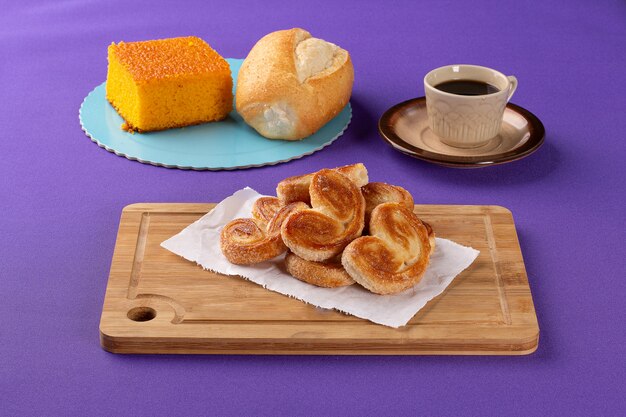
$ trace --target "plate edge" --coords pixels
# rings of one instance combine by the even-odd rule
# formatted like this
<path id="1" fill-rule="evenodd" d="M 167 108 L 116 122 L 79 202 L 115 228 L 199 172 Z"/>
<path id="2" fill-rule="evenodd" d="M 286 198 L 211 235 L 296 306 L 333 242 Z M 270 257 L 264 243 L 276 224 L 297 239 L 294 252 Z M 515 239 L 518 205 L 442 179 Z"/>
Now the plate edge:
<path id="1" fill-rule="evenodd" d="M 237 170 L 247 169 L 268 166 L 272 166 L 309 156 L 331 145 L 341 136 L 342 136 L 351 123 L 353 115 L 352 110 L 352 106 L 349 101 L 347 105 L 349 113 L 347 122 L 341 131 L 334 137 L 323 145 L 308 152 L 286 159 L 266 163 L 228 167 L 204 167 L 190 166 L 170 165 L 129 156 L 123 152 L 119 152 L 105 145 L 89 133 L 83 123 L 82 116 L 84 106 L 87 99 L 90 95 L 94 93 L 97 88 L 105 83 L 102 83 L 93 88 L 84 98 L 79 108 L 78 116 L 81 129 L 89 139 L 103 149 L 118 156 L 123 157 L 129 160 L 139 162 L 143 164 L 172 169 L 203 171 L 214 171 Z"/>

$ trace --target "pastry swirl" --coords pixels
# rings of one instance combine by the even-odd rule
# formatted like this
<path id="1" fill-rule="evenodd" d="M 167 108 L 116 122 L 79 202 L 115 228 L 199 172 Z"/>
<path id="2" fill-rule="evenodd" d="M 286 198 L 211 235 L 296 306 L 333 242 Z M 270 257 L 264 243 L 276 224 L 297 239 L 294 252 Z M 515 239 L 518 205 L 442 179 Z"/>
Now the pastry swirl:
<path id="1" fill-rule="evenodd" d="M 368 225 L 372 212 L 376 206 L 388 202 L 398 202 L 408 209 L 413 210 L 414 204 L 413 198 L 409 192 L 402 187 L 380 182 L 371 182 L 361 187 L 361 190 L 365 200 L 366 205 L 365 212 L 365 224 Z"/>
<path id="2" fill-rule="evenodd" d="M 282 205 L 277 197 L 261 197 L 256 200 L 252 207 L 252 217 L 256 219 L 260 222 L 266 225 L 272 220 L 283 205 Z"/>
<path id="3" fill-rule="evenodd" d="M 333 288 L 351 285 L 355 282 L 347 273 L 339 260 L 334 259 L 327 262 L 314 262 L 306 260 L 288 251 L 285 260 L 285 265 L 288 273 L 300 280 L 319 287 Z"/>
<path id="4" fill-rule="evenodd" d="M 264 197 L 257 200 L 252 208 L 253 218 L 241 218 L 233 220 L 224 226 L 220 235 L 220 244 L 223 255 L 233 264 L 247 265 L 262 262 L 273 258 L 281 254 L 287 249 L 281 237 L 281 224 L 293 213 L 308 208 L 306 204 L 299 202 L 280 207 L 275 203 L 279 200 L 273 197 Z"/>
<path id="5" fill-rule="evenodd" d="M 342 264 L 350 276 L 358 283 L 372 292 L 380 294 L 391 294 L 400 292 L 413 286 L 419 282 L 428 265 L 431 252 L 431 236 L 434 240 L 434 234 L 413 212 L 402 204 L 393 202 L 380 204 L 373 210 L 369 224 L 370 236 L 364 236 L 356 239 L 345 248 L 342 257 Z"/>
<path id="6" fill-rule="evenodd" d="M 289 177 L 278 183 L 276 191 L 278 199 L 284 204 L 288 204 L 297 201 L 301 201 L 310 204 L 310 200 L 309 189 L 314 173 Z M 354 164 L 340 167 L 333 169 L 347 177 L 357 185 L 357 187 L 362 187 L 368 183 L 368 173 L 366 167 L 361 163 Z"/>
<path id="7" fill-rule="evenodd" d="M 284 242 L 291 251 L 302 258 L 311 261 L 319 262 L 327 260 L 341 253 L 345 246 L 361 234 L 364 226 L 364 219 L 365 203 L 359 188 L 346 176 L 334 170 L 324 169 L 314 174 L 311 180 L 309 190 L 312 208 L 295 212 L 282 224 L 281 233 Z"/>

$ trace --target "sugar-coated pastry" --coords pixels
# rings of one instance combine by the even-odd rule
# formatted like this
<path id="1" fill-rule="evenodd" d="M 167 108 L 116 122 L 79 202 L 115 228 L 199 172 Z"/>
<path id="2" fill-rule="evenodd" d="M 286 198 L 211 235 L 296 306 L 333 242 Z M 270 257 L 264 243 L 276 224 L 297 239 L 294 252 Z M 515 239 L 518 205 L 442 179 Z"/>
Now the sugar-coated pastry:
<path id="1" fill-rule="evenodd" d="M 314 173 L 290 177 L 279 182 L 276 190 L 277 196 L 283 205 L 297 201 L 301 201 L 310 204 L 310 200 L 309 189 Z M 340 167 L 334 169 L 347 177 L 355 183 L 357 187 L 364 187 L 368 182 L 368 173 L 366 167 L 361 163 L 354 164 Z"/>
<path id="2" fill-rule="evenodd" d="M 272 139 L 298 140 L 310 136 L 332 119 L 347 105 L 351 94 L 354 77 L 353 66 L 347 51 L 329 42 L 312 37 L 310 33 L 302 29 L 296 28 L 270 33 L 259 40 L 246 57 L 239 72 L 236 93 L 236 109 L 246 122 L 263 136 Z"/>
<path id="3" fill-rule="evenodd" d="M 348 177 L 334 170 L 324 169 L 314 174 L 310 183 L 309 192 L 311 199 L 311 209 L 306 209 L 294 213 L 282 224 L 281 233 L 284 242 L 293 253 L 307 260 L 319 262 L 327 260 L 339 254 L 347 244 L 360 235 L 364 226 L 364 219 L 365 203 L 360 190 Z"/>
<path id="4" fill-rule="evenodd" d="M 294 277 L 304 282 L 321 287 L 332 288 L 346 286 L 354 284 L 354 280 L 349 276 L 341 264 L 340 260 L 335 259 L 325 262 L 315 262 L 306 260 L 288 251 L 285 260 L 285 264 L 287 271 Z"/>
<path id="5" fill-rule="evenodd" d="M 431 248 L 429 230 L 419 218 L 412 211 L 400 203 L 384 203 L 377 206 L 372 213 L 369 226 L 370 236 L 362 236 L 351 242 L 345 249 L 342 255 L 342 264 L 350 276 L 358 283 L 372 292 L 380 294 L 394 294 L 410 288 L 419 282 L 429 263 Z"/>
<path id="6" fill-rule="evenodd" d="M 368 225 L 371 214 L 375 207 L 383 203 L 390 202 L 395 202 L 400 203 L 408 209 L 413 210 L 414 206 L 414 200 L 410 193 L 402 187 L 380 182 L 371 182 L 361 187 L 361 190 L 365 200 L 366 205 L 365 212 L 365 224 Z"/>
<path id="7" fill-rule="evenodd" d="M 266 208 L 274 208 L 273 204 L 264 205 L 268 201 L 263 201 L 252 210 L 256 218 L 242 218 L 231 221 L 222 229 L 220 236 L 220 242 L 222 253 L 231 263 L 245 265 L 262 262 L 273 258 L 286 251 L 286 247 L 282 240 L 280 230 L 283 223 L 292 213 L 309 208 L 306 204 L 299 202 L 280 207 L 268 223 L 263 222 L 267 215 Z"/>
<path id="8" fill-rule="evenodd" d="M 269 196 L 265 197 L 261 197 L 256 200 L 252 207 L 252 217 L 256 219 L 263 224 L 266 225 L 272 220 L 283 205 L 277 197 L 272 197 Z"/>
<path id="9" fill-rule="evenodd" d="M 436 237 L 434 231 L 429 223 L 426 222 L 422 220 L 423 225 L 426 227 L 428 233 L 430 246 L 430 255 L 431 253 L 431 256 L 435 249 Z"/>
<path id="10" fill-rule="evenodd" d="M 360 163 L 332 169 L 324 169 L 315 173 L 287 178 L 278 184 L 276 197 L 261 197 L 253 205 L 251 219 L 235 219 L 222 230 L 222 250 L 231 263 L 250 264 L 270 259 L 289 249 L 284 259 L 287 273 L 300 280 L 316 286 L 332 288 L 350 285 L 355 282 L 376 294 L 395 294 L 411 288 L 421 280 L 435 249 L 435 234 L 431 226 L 415 215 L 413 196 L 402 187 L 380 182 L 368 183 L 368 174 L 364 165 Z"/>

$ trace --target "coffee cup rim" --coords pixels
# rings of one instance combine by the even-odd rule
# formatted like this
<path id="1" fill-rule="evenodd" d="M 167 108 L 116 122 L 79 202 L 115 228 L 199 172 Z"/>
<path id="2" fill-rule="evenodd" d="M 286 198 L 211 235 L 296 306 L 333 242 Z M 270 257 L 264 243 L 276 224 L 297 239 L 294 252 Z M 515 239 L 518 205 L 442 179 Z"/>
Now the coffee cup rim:
<path id="1" fill-rule="evenodd" d="M 424 77 L 423 82 L 426 87 L 438 94 L 451 97 L 462 97 L 463 99 L 472 100 L 480 99 L 484 97 L 495 97 L 499 95 L 508 94 L 507 88 L 500 89 L 498 92 L 487 94 L 469 96 L 450 93 L 437 89 L 432 84 L 427 81 L 427 79 L 431 74 L 444 69 L 457 66 L 458 67 L 468 67 L 477 68 L 483 70 L 487 70 L 496 73 L 505 80 L 508 87 L 510 85 L 510 81 L 505 74 L 492 68 L 478 65 L 468 64 L 451 64 L 438 67 L 428 72 Z"/>

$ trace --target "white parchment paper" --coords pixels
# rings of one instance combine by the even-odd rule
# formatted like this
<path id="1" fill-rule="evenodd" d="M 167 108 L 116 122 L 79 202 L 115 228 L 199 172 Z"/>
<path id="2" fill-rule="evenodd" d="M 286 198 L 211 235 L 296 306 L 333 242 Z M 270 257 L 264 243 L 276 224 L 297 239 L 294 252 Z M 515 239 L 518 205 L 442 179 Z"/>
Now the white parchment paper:
<path id="1" fill-rule="evenodd" d="M 334 309 L 380 324 L 396 328 L 404 325 L 430 300 L 443 292 L 456 276 L 469 266 L 478 257 L 479 251 L 469 247 L 462 246 L 450 240 L 437 238 L 435 251 L 431 257 L 431 262 L 421 281 L 414 287 L 395 295 L 376 295 L 355 284 L 350 286 L 333 289 L 317 287 L 298 280 L 292 277 L 281 268 L 284 255 L 256 265 L 244 266 L 231 264 L 222 254 L 220 248 L 220 233 L 223 226 L 233 219 L 243 217 L 251 217 L 251 207 L 255 200 L 262 196 L 250 188 L 246 188 L 236 192 L 221 202 L 210 212 L 186 228 L 178 234 L 163 242 L 162 247 L 190 261 L 196 262 L 205 269 L 228 275 L 238 275 L 254 282 L 266 288 L 323 308 Z"/>

